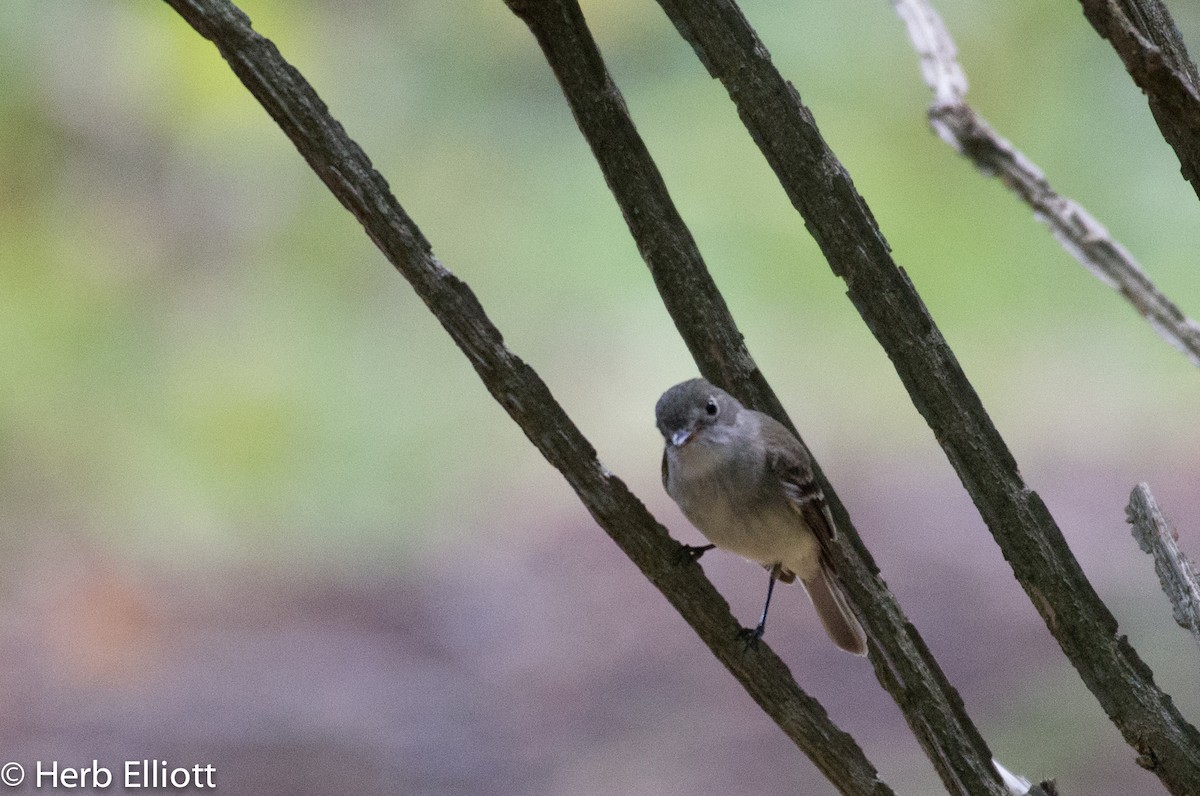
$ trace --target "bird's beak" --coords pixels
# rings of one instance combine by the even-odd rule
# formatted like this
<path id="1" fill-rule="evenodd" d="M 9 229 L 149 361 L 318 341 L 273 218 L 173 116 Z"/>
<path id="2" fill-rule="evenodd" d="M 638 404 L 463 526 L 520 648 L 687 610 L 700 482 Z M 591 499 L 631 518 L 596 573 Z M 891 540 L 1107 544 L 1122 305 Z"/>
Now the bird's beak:
<path id="1" fill-rule="evenodd" d="M 671 436 L 671 445 L 677 448 L 683 448 L 693 437 L 696 431 L 687 429 L 674 432 Z"/>

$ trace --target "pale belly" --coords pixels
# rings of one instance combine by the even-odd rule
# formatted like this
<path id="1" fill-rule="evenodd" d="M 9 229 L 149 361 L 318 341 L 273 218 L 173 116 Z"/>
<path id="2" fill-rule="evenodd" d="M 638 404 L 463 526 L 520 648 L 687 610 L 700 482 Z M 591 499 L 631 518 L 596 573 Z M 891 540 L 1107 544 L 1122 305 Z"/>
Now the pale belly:
<path id="1" fill-rule="evenodd" d="M 742 466 L 738 471 L 751 476 L 742 483 L 727 487 L 731 480 L 726 473 L 715 472 L 710 468 L 700 470 L 700 476 L 687 479 L 677 477 L 678 468 L 673 468 L 668 490 L 687 517 L 707 539 L 718 547 L 769 567 L 779 563 L 803 579 L 815 576 L 820 567 L 820 551 L 817 539 L 783 495 L 782 489 L 772 489 L 761 470 Z"/>

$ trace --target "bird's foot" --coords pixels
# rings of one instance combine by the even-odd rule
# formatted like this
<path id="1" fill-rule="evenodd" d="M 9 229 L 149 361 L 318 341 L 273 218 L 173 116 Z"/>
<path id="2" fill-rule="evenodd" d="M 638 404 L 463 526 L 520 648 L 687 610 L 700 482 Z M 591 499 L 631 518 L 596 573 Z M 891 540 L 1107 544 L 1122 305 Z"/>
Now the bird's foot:
<path id="1" fill-rule="evenodd" d="M 698 561 L 706 552 L 716 547 L 712 544 L 695 546 L 691 545 L 681 544 L 678 551 L 678 559 L 680 564 L 685 564 Z"/>
<path id="2" fill-rule="evenodd" d="M 765 624 L 761 623 L 754 628 L 743 628 L 738 631 L 737 637 L 745 643 L 745 650 L 756 649 L 765 632 Z"/>

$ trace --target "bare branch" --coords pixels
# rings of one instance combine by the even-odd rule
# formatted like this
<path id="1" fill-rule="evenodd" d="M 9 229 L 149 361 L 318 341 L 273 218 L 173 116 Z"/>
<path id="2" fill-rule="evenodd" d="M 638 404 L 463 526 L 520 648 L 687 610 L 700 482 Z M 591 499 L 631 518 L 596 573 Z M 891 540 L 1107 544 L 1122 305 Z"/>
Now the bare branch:
<path id="1" fill-rule="evenodd" d="M 1088 582 L 1044 503 L 1025 483 L 1012 456 L 906 274 L 896 264 L 864 200 L 857 193 L 846 170 L 825 144 L 812 116 L 793 87 L 777 73 L 764 46 L 731 0 L 658 0 L 713 76 L 722 81 L 741 117 L 837 275 L 845 280 L 850 298 L 891 359 L 913 401 L 930 426 L 1026 592 L 1086 684 L 1146 767 L 1154 771 L 1173 794 L 1200 794 L 1200 733 L 1183 719 L 1171 699 L 1155 685 L 1152 672 L 1118 631 L 1116 621 Z M 995 793 L 1000 786 L 991 771 L 981 775 L 977 792 Z"/>
<path id="2" fill-rule="evenodd" d="M 726 303 L 707 270 L 693 237 L 674 206 L 663 180 L 628 115 L 624 100 L 608 73 L 576 3 L 571 0 L 505 0 L 510 9 L 530 26 L 565 92 L 566 97 L 616 199 L 632 235 L 675 324 L 704 377 L 744 399 L 746 404 L 769 412 L 787 423 L 784 409 L 748 351 Z"/>
<path id="3" fill-rule="evenodd" d="M 1175 621 L 1190 632 L 1200 643 L 1200 580 L 1195 566 L 1178 547 L 1178 533 L 1167 521 L 1145 482 L 1133 489 L 1126 511 L 1128 521 L 1132 526 L 1132 533 L 1140 548 L 1153 556 L 1160 583 L 1171 604 Z"/>
<path id="4" fill-rule="evenodd" d="M 1200 366 L 1200 324 L 1185 316 L 1148 278 L 1131 254 L 1109 234 L 1108 230 L 1076 202 L 1055 192 L 1037 167 L 994 129 L 966 103 L 967 79 L 957 59 L 957 50 L 939 15 L 926 0 L 893 0 L 893 5 L 907 26 L 909 38 L 921 60 L 923 77 L 935 96 L 928 112 L 932 126 L 939 136 L 984 172 L 996 176 L 1033 209 L 1036 217 L 1045 223 L 1064 248 L 1099 279 L 1122 294 L 1165 340 L 1186 354 L 1194 365 Z"/>
<path id="5" fill-rule="evenodd" d="M 544 456 L 565 477 L 595 519 L 670 602 L 765 711 L 845 795 L 888 796 L 892 794 L 850 736 L 835 727 L 820 705 L 798 687 L 784 663 L 764 644 L 749 652 L 737 638 L 738 625 L 724 600 L 694 563 L 681 563 L 679 546 L 621 481 L 599 463 L 594 450 L 558 404 L 538 374 L 509 350 L 470 289 L 437 261 L 425 239 L 392 194 L 386 182 L 299 72 L 286 62 L 272 43 L 254 32 L 246 15 L 226 0 L 166 0 L 191 26 L 214 44 L 243 83 L 271 115 L 339 201 L 360 221 L 373 241 L 411 285 L 469 359 L 487 388 Z"/>
<path id="6" fill-rule="evenodd" d="M 1134 81 L 1147 97 L 1151 111 L 1164 138 L 1176 152 L 1183 176 L 1200 196 L 1200 78 L 1195 64 L 1189 57 L 1181 36 L 1164 4 L 1159 0 L 1080 0 L 1085 16 L 1099 35 L 1110 41 Z"/>
<path id="7" fill-rule="evenodd" d="M 703 374 L 791 426 L 780 404 L 756 368 L 687 228 L 674 207 L 661 176 L 633 124 L 618 88 L 614 85 L 575 0 L 505 0 L 511 9 L 526 22 L 538 41 L 613 192 L 666 305 Z M 889 690 L 923 744 L 944 780 L 965 784 L 989 770 L 990 753 L 938 665 L 884 583 L 843 509 L 838 519 L 840 533 L 833 543 L 841 548 L 837 569 L 873 644 L 872 657 L 880 681 Z M 822 488 L 831 501 L 837 501 L 834 491 L 822 475 Z"/>

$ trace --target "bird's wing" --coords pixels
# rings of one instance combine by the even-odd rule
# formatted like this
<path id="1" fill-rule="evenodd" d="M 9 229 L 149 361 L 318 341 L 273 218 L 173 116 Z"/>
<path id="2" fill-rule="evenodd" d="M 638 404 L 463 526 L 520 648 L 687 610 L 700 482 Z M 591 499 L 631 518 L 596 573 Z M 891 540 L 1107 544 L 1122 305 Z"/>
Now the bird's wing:
<path id="1" fill-rule="evenodd" d="M 788 429 L 767 417 L 763 430 L 769 437 L 768 449 L 774 452 L 768 464 L 782 485 L 786 498 L 817 539 L 821 552 L 821 569 L 817 577 L 804 579 L 804 583 L 827 631 L 839 647 L 857 655 L 865 655 L 867 650 L 866 635 L 839 583 L 832 562 L 831 549 L 836 527 L 823 492 L 814 475 L 811 457 L 803 446 Z"/>
<path id="2" fill-rule="evenodd" d="M 770 417 L 764 416 L 762 432 L 769 440 L 768 448 L 772 451 L 768 465 L 781 484 L 788 500 L 817 538 L 824 555 L 828 556 L 829 546 L 836 533 L 836 528 L 821 487 L 814 477 L 811 458 L 803 446 L 787 428 Z"/>

